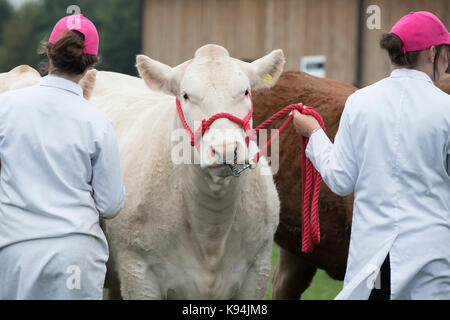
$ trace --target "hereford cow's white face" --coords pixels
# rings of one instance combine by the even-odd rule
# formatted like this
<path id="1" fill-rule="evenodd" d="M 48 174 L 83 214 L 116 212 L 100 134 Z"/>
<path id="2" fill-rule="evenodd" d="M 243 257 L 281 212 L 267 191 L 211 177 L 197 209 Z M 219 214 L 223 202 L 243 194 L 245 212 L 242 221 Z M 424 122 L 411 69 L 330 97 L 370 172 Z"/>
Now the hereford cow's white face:
<path id="1" fill-rule="evenodd" d="M 187 123 L 193 132 L 199 127 L 202 119 L 208 119 L 212 116 L 219 113 L 229 113 L 243 120 L 251 108 L 250 94 L 252 90 L 271 87 L 278 79 L 282 72 L 285 60 L 282 50 L 276 50 L 252 63 L 247 63 L 230 57 L 226 49 L 216 45 L 207 45 L 197 50 L 193 59 L 173 68 L 142 55 L 137 57 L 137 65 L 140 75 L 151 89 L 159 90 L 176 96 L 180 101 Z M 201 154 L 195 153 L 196 160 L 205 168 L 210 169 L 215 176 L 227 176 L 231 174 L 230 167 L 225 163 L 232 163 L 236 161 L 241 164 L 247 163 L 249 156 L 245 139 L 246 135 L 242 127 L 228 119 L 218 119 L 211 125 L 210 129 L 203 137 L 201 141 Z"/>

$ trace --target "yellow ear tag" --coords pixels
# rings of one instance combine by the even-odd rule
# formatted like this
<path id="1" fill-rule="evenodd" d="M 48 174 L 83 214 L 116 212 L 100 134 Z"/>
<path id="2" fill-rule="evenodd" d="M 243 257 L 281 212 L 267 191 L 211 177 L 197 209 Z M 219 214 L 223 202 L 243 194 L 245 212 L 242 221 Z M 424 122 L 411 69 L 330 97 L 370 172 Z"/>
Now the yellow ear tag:
<path id="1" fill-rule="evenodd" d="M 272 85 L 273 81 L 273 79 L 271 75 L 267 73 L 267 75 L 266 73 L 263 79 L 263 81 L 269 85 Z"/>

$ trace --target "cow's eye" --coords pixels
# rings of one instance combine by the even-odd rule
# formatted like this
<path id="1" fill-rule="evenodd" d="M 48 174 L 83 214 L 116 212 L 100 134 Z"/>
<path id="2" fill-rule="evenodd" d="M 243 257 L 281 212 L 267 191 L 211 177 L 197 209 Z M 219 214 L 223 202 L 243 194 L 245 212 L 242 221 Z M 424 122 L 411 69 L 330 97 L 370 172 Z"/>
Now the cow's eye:
<path id="1" fill-rule="evenodd" d="M 189 99 L 189 97 L 187 93 L 186 92 L 183 96 L 184 99 L 187 100 Z"/>
<path id="2" fill-rule="evenodd" d="M 249 91 L 248 88 L 245 92 L 245 96 L 248 96 L 249 95 Z"/>

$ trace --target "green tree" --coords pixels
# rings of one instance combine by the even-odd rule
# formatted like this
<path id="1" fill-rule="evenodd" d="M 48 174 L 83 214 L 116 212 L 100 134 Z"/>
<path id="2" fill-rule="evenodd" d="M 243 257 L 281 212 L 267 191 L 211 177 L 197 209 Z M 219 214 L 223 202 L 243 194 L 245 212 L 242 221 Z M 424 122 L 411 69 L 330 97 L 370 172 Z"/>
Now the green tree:
<path id="1" fill-rule="evenodd" d="M 101 27 L 99 32 L 100 38 L 100 49 L 102 57 L 101 69 L 136 75 L 137 73 L 135 66 L 135 58 L 140 50 L 140 38 L 141 36 L 140 23 L 141 16 L 140 11 L 140 1 L 106 0 L 102 0 L 102 7 L 97 7 L 94 13 L 101 23 Z"/>
<path id="2" fill-rule="evenodd" d="M 13 11 L 13 9 L 12 7 L 7 0 L 0 0 L 0 46 L 3 42 L 3 24 L 8 20 L 9 20 L 12 15 Z"/>
<path id="3" fill-rule="evenodd" d="M 37 2 L 27 3 L 14 12 L 10 18 L 4 23 L 2 33 L 4 37 L 4 42 L 0 49 L 0 72 L 8 71 L 18 65 L 23 64 L 28 64 L 35 68 L 39 68 L 40 63 L 47 57 L 36 54 L 42 40 L 48 40 L 53 27 L 60 18 L 68 14 L 66 9 L 71 5 L 76 5 L 80 7 L 81 13 L 93 21 L 99 31 L 100 41 L 100 54 L 102 58 L 102 62 L 97 68 L 101 70 L 108 70 L 136 75 L 135 66 L 135 55 L 139 53 L 140 43 L 140 0 L 103 0 L 99 1 L 83 0 L 42 0 Z"/>
<path id="4" fill-rule="evenodd" d="M 37 6 L 31 2 L 22 6 L 19 10 L 15 11 L 11 18 L 2 25 L 2 30 L 3 42 L 0 54 L 0 72 L 4 72 L 22 64 L 27 64 L 37 68 L 39 61 L 39 57 L 37 54 L 37 45 L 39 42 L 39 35 L 35 22 L 39 14 Z"/>

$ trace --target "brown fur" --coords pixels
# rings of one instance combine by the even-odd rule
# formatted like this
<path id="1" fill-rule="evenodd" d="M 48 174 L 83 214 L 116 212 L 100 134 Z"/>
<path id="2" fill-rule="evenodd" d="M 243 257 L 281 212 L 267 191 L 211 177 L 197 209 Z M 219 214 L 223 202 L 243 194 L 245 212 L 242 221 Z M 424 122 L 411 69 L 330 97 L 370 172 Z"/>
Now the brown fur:
<path id="1" fill-rule="evenodd" d="M 332 278 L 340 280 L 344 278 L 348 250 L 353 200 L 352 196 L 343 198 L 334 195 L 323 182 L 319 200 L 319 209 L 321 233 L 321 243 L 317 246 L 312 254 L 301 254 L 301 138 L 290 124 L 282 134 L 280 138 L 280 168 L 275 178 L 281 201 L 280 223 L 275 236 L 275 240 L 279 245 L 292 253 L 301 255 L 307 261 L 318 267 L 327 271 Z M 255 126 L 277 111 L 290 104 L 301 102 L 305 105 L 314 107 L 323 117 L 328 136 L 333 140 L 338 128 L 339 120 L 348 96 L 356 90 L 356 88 L 343 83 L 327 79 L 318 78 L 299 71 L 288 71 L 283 73 L 275 86 L 268 90 L 256 91 L 253 96 L 255 108 L 254 120 Z M 273 127 L 279 127 L 279 123 L 275 123 Z"/>
<path id="2" fill-rule="evenodd" d="M 345 274 L 350 236 L 353 202 L 353 195 L 345 197 L 340 197 L 331 192 L 326 185 L 322 183 L 319 201 L 319 208 L 321 239 L 321 243 L 316 246 L 312 254 L 302 254 L 301 249 L 301 213 L 302 209 L 301 198 L 301 149 L 300 136 L 295 131 L 291 124 L 280 136 L 280 167 L 275 179 L 281 202 L 280 222 L 275 237 L 275 241 L 281 248 L 280 260 L 274 276 L 274 298 L 287 299 L 298 299 L 303 291 L 307 289 L 315 273 L 316 268 L 324 269 L 331 277 L 337 280 L 343 280 Z M 254 127 L 279 110 L 288 105 L 301 102 L 305 105 L 314 107 L 324 119 L 327 135 L 333 141 L 339 126 L 339 120 L 348 96 L 357 89 L 350 85 L 328 79 L 321 79 L 299 71 L 286 71 L 282 75 L 275 86 L 270 89 L 257 91 L 253 94 L 254 106 Z M 450 94 L 450 77 L 436 83 L 442 90 Z M 275 122 L 273 127 L 278 129 L 280 122 Z M 297 259 L 288 253 L 298 255 Z"/>

